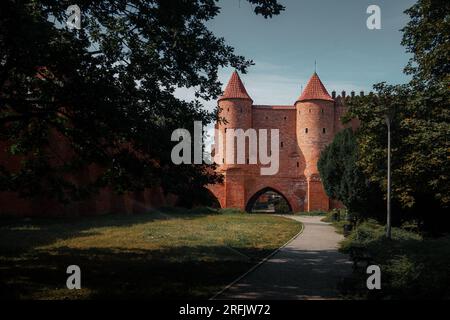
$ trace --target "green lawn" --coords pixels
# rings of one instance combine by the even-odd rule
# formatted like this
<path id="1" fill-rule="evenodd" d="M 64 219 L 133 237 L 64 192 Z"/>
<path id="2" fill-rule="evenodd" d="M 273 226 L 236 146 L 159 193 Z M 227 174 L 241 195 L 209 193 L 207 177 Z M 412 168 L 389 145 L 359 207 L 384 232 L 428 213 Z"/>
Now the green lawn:
<path id="1" fill-rule="evenodd" d="M 176 211 L 169 213 L 155 212 L 142 215 L 111 215 L 98 217 L 45 220 L 41 219 L 0 220 L 0 298 L 41 299 L 140 298 L 208 298 L 288 240 L 300 230 L 300 223 L 290 219 L 275 216 L 225 213 L 181 213 Z M 66 290 L 66 267 L 73 264 L 80 266 L 82 275 L 82 290 Z"/>

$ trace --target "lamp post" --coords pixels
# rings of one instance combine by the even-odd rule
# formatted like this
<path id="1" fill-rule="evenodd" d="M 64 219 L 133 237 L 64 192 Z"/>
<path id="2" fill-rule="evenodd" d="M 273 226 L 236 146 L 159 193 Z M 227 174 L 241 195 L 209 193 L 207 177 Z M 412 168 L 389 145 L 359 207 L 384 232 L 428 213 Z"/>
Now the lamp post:
<path id="1" fill-rule="evenodd" d="M 388 139 L 387 162 L 387 212 L 386 233 L 386 237 L 391 240 L 391 123 L 392 117 L 390 113 L 388 113 L 385 118 L 388 130 Z"/>

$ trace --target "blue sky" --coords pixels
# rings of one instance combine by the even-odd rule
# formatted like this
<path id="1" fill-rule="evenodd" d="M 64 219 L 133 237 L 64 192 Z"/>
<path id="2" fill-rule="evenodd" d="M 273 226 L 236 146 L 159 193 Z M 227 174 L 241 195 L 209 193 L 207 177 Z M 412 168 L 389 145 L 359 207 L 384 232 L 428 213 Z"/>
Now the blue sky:
<path id="1" fill-rule="evenodd" d="M 370 91 L 374 83 L 385 81 L 392 83 L 402 83 L 409 80 L 402 72 L 410 56 L 400 44 L 402 35 L 400 30 L 409 19 L 403 12 L 414 4 L 412 0 L 280 0 L 287 8 L 282 14 L 268 20 L 254 14 L 251 4 L 244 0 L 222 0 L 218 2 L 222 8 L 221 13 L 213 20 L 208 23 L 209 28 L 218 36 L 224 37 L 227 43 L 235 48 L 236 52 L 255 62 L 246 75 L 241 75 L 248 92 L 256 104 L 292 104 L 300 94 L 301 89 L 314 71 L 314 61 L 317 60 L 317 72 L 329 91 Z M 369 16 L 366 11 L 371 4 L 381 7 L 381 30 L 369 30 L 366 25 L 366 21 Z M 225 85 L 231 75 L 232 69 L 226 67 L 219 72 L 221 82 Z M 194 95 L 188 90 L 179 90 L 177 95 L 190 100 Z M 209 110 L 215 106 L 215 101 L 210 101 L 204 103 Z"/>

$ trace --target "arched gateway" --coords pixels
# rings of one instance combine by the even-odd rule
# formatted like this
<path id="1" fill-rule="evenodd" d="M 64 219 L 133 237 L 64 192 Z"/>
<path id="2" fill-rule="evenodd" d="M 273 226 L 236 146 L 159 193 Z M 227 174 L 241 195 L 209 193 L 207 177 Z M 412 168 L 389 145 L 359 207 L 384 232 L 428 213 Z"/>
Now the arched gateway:
<path id="1" fill-rule="evenodd" d="M 268 188 L 275 190 L 285 198 L 293 212 L 327 210 L 341 206 L 338 202 L 329 199 L 325 193 L 317 169 L 317 163 L 321 150 L 332 141 L 335 134 L 344 128 L 339 118 L 345 113 L 344 99 L 345 92 L 340 96 L 330 96 L 316 73 L 311 78 L 300 96 L 293 105 L 254 105 L 238 74 L 234 72 L 223 94 L 218 101 L 220 118 L 225 118 L 227 122 L 218 122 L 215 127 L 224 139 L 221 142 L 216 134 L 213 157 L 217 163 L 225 163 L 218 166 L 217 171 L 224 175 L 224 183 L 207 187 L 218 199 L 222 208 L 229 207 L 238 208 L 244 210 L 249 208 L 249 204 L 259 192 Z M 225 149 L 227 145 L 227 137 L 226 133 L 228 129 L 241 129 L 245 131 L 252 128 L 257 130 L 262 129 L 279 129 L 279 169 L 276 174 L 268 176 L 261 175 L 262 164 L 249 164 L 248 145 L 246 149 L 246 164 L 229 164 L 223 155 L 229 153 Z M 355 128 L 358 124 L 353 120 L 351 126 Z M 237 152 L 235 143 L 234 156 Z"/>
<path id="2" fill-rule="evenodd" d="M 283 212 L 281 213 L 293 212 L 293 210 L 291 204 L 290 204 L 288 199 L 280 192 L 270 187 L 266 187 L 257 192 L 252 196 L 250 198 L 247 203 L 246 208 L 246 212 L 251 212 L 255 210 L 255 206 L 258 202 L 259 201 L 269 203 L 273 199 L 269 199 L 269 196 L 273 197 L 277 196 L 281 198 L 281 202 L 286 203 L 287 208 L 287 212 Z M 277 212 L 277 208 L 273 207 L 274 212 Z M 267 197 L 267 199 L 260 199 L 265 196 Z"/>

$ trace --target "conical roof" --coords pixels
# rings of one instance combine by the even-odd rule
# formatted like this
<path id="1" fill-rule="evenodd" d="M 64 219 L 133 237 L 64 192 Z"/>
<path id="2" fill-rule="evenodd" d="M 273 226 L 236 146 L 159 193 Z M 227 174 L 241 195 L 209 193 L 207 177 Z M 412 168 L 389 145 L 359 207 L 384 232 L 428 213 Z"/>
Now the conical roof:
<path id="1" fill-rule="evenodd" d="M 238 71 L 234 71 L 228 83 L 222 96 L 219 97 L 219 101 L 225 99 L 247 99 L 252 100 L 250 96 L 248 94 L 237 72 Z"/>
<path id="2" fill-rule="evenodd" d="M 314 72 L 314 73 L 308 82 L 300 97 L 296 101 L 299 102 L 309 100 L 321 100 L 334 101 L 327 91 L 325 87 L 316 72 Z"/>

